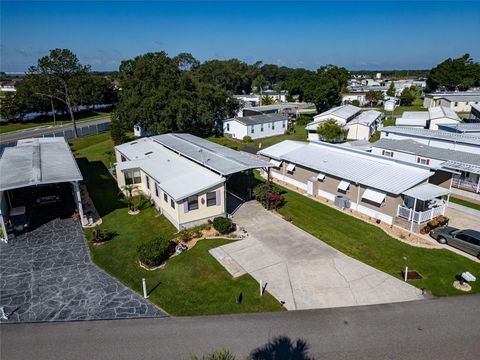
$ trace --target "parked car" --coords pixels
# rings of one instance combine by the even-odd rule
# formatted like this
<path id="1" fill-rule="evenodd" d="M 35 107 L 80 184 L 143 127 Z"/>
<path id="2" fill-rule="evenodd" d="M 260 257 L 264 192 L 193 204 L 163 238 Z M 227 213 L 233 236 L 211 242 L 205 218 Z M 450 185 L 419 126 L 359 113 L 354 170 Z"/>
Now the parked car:
<path id="1" fill-rule="evenodd" d="M 480 259 L 480 232 L 473 230 L 460 230 L 456 228 L 450 227 L 441 227 L 434 229 L 430 232 L 430 236 L 437 240 L 440 244 L 447 244 L 457 248 L 477 257 Z"/>
<path id="2" fill-rule="evenodd" d="M 15 232 L 20 233 L 26 231 L 28 227 L 29 223 L 28 215 L 27 214 L 26 207 L 24 206 L 18 206 L 20 207 L 15 207 L 11 209 L 10 214 L 10 222 L 12 227 Z"/>

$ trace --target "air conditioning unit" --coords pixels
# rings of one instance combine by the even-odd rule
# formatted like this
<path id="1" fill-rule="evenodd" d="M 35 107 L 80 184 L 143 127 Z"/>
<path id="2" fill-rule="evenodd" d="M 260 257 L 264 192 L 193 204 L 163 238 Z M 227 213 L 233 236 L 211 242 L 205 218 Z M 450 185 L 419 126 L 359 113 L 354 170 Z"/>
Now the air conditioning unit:
<path id="1" fill-rule="evenodd" d="M 335 196 L 335 206 L 336 206 L 342 209 L 350 208 L 350 199 L 344 196 Z"/>

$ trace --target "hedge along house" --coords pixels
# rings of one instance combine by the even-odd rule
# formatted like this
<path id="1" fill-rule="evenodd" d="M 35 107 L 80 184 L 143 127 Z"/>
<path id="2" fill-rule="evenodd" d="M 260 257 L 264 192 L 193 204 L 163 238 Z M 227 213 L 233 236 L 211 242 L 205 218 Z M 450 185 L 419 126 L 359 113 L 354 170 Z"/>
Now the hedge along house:
<path id="1" fill-rule="evenodd" d="M 138 191 L 146 195 L 159 211 L 178 229 L 194 227 L 218 216 L 226 216 L 229 212 L 229 204 L 239 199 L 230 199 L 227 193 L 231 194 L 227 185 L 229 179 L 232 175 L 257 168 L 268 169 L 271 165 L 266 162 L 244 155 L 236 151 L 189 134 L 165 134 L 133 141 L 115 147 L 116 159 L 117 182 L 120 189 L 127 185 L 135 185 Z"/>
<path id="2" fill-rule="evenodd" d="M 3 239 L 7 240 L 7 224 L 11 222 L 12 210 L 22 208 L 22 215 L 29 219 L 30 224 L 27 229 L 40 225 L 46 221 L 58 217 L 71 216 L 75 207 L 78 211 L 83 226 L 86 222 L 83 213 L 79 182 L 83 179 L 80 171 L 67 143 L 63 137 L 51 138 L 41 138 L 23 139 L 18 141 L 16 146 L 5 148 L 0 161 L 0 224 Z M 61 204 L 61 210 L 53 204 Z"/>
<path id="3" fill-rule="evenodd" d="M 292 141 L 284 141 L 260 151 L 259 154 L 274 165 L 270 170 L 270 176 L 304 191 L 306 195 L 323 198 L 333 202 L 343 208 L 350 208 L 371 217 L 389 224 L 396 224 L 416 232 L 428 221 L 437 216 L 445 214 L 446 203 L 442 198 L 450 193 L 442 179 L 438 180 L 432 177 L 433 173 L 428 167 L 390 159 L 342 146 L 318 142 L 305 143 Z"/>

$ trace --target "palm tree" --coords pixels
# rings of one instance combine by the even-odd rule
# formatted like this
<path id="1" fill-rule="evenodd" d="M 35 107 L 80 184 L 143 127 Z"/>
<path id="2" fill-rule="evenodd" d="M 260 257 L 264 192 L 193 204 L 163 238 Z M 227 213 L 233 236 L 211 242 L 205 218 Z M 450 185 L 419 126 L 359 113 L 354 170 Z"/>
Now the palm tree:
<path id="1" fill-rule="evenodd" d="M 122 189 L 121 194 L 125 196 L 121 200 L 126 203 L 129 210 L 134 212 L 138 210 L 133 200 L 133 194 L 137 188 L 137 186 L 135 185 L 126 185 L 121 188 Z"/>

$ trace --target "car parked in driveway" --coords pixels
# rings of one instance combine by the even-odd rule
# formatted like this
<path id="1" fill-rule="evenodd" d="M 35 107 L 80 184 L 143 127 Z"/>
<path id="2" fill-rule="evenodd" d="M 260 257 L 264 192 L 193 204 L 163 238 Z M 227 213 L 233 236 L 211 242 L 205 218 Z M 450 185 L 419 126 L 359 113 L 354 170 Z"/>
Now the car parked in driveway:
<path id="1" fill-rule="evenodd" d="M 447 244 L 457 248 L 477 257 L 480 259 L 480 233 L 479 231 L 467 229 L 468 230 L 460 230 L 456 228 L 450 227 L 440 227 L 435 229 L 430 232 L 430 236 L 437 240 L 440 244 Z"/>

